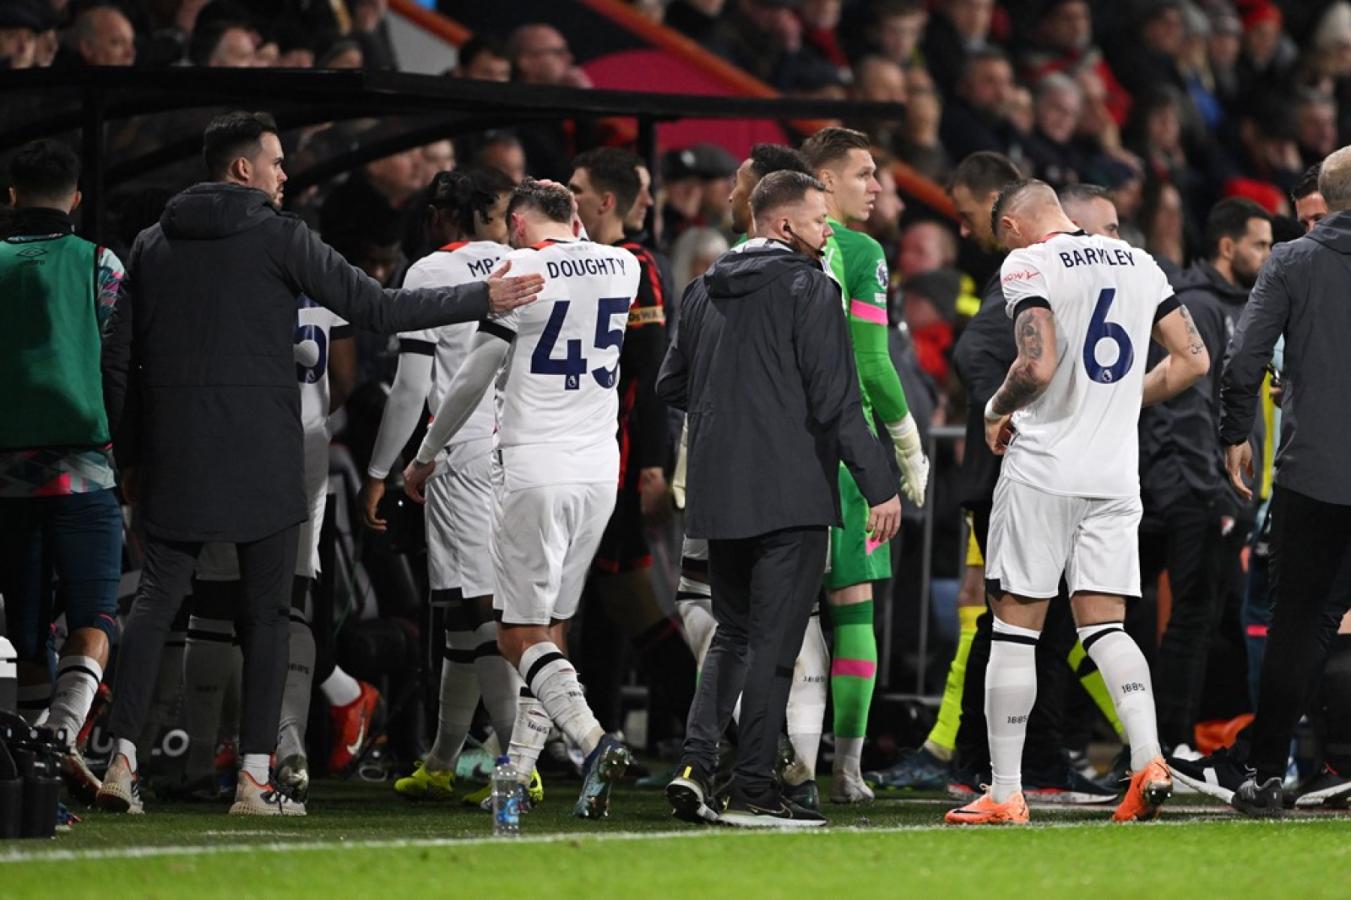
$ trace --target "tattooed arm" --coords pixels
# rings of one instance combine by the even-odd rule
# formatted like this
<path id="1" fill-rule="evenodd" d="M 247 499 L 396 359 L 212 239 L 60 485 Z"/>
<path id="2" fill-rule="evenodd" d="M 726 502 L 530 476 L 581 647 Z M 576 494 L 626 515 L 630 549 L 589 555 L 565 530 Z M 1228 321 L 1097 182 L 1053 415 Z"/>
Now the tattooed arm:
<path id="1" fill-rule="evenodd" d="M 1210 366 L 1210 357 L 1199 331 L 1185 306 L 1178 305 L 1154 323 L 1153 338 L 1166 349 L 1169 355 L 1147 373 L 1144 381 L 1142 405 L 1148 406 L 1168 400 L 1185 390 L 1206 374 Z"/>
<path id="2" fill-rule="evenodd" d="M 1014 325 L 1014 333 L 1018 354 L 1002 385 L 988 403 L 985 412 L 987 444 L 996 455 L 1001 455 L 1006 447 L 1009 436 L 1004 433 L 1013 412 L 1028 405 L 1040 396 L 1049 384 L 1057 367 L 1056 332 L 1054 317 L 1050 309 L 1043 305 L 1025 307 L 1017 315 Z"/>

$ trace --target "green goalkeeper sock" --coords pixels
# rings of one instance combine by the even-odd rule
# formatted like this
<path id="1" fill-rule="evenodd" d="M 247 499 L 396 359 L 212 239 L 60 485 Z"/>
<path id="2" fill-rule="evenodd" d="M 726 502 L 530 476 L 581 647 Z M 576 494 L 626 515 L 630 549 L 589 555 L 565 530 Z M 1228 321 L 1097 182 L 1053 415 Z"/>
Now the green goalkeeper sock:
<path id="1" fill-rule="evenodd" d="M 876 678 L 877 648 L 873 622 L 874 603 L 870 600 L 855 604 L 829 607 L 834 633 L 834 657 L 831 669 L 832 698 L 834 706 L 834 732 L 837 738 L 861 738 L 865 736 L 870 705 Z"/>

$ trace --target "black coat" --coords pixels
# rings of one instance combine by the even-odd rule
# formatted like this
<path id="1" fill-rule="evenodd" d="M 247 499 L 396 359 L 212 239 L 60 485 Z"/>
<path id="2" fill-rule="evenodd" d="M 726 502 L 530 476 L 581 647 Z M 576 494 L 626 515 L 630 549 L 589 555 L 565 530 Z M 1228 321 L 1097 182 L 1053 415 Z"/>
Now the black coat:
<path id="1" fill-rule="evenodd" d="M 1351 396 L 1351 368 L 1345 363 L 1351 340 L 1351 304 L 1347 300 L 1348 275 L 1351 271 L 1351 212 L 1343 211 L 1327 216 L 1304 237 L 1276 246 L 1261 271 L 1237 325 L 1221 378 L 1220 438 L 1224 446 L 1239 443 L 1252 433 L 1255 422 L 1260 420 L 1258 395 L 1276 340 L 1284 335 L 1283 370 L 1285 390 L 1275 484 L 1329 504 L 1351 505 L 1351 480 L 1346 473 L 1346 448 L 1351 442 L 1351 428 L 1346 415 L 1347 398 Z"/>
<path id="2" fill-rule="evenodd" d="M 1226 324 L 1226 306 L 1237 306 L 1240 310 L 1248 291 L 1226 281 L 1209 263 L 1201 261 L 1169 278 L 1179 301 L 1187 308 L 1212 359 L 1209 371 L 1193 385 L 1167 401 L 1142 408 L 1139 423 L 1141 493 L 1147 531 L 1159 528 L 1157 517 L 1174 504 L 1199 499 L 1210 504 L 1237 499 L 1229 494 L 1218 437 L 1218 378 L 1231 329 Z M 1168 354 L 1158 342 L 1151 342 L 1146 364 L 1150 370 Z M 1227 514 L 1237 513 L 1236 502 L 1226 502 L 1222 509 Z"/>
<path id="3" fill-rule="evenodd" d="M 688 412 L 687 535 L 713 539 L 741 539 L 793 527 L 822 527 L 839 523 L 838 470 L 842 459 L 870 505 L 895 497 L 898 485 L 885 452 L 864 421 L 856 371 L 838 287 L 815 262 L 781 244 L 770 243 L 724 253 L 707 274 L 691 283 L 682 300 L 680 325 L 658 377 L 657 393 L 671 405 Z"/>
<path id="4" fill-rule="evenodd" d="M 299 295 L 306 295 L 361 328 L 390 333 L 479 319 L 489 311 L 486 284 L 440 290 L 388 291 L 344 261 L 296 217 L 277 211 L 262 192 L 232 184 L 206 183 L 188 189 L 171 199 L 158 223 L 139 234 L 129 258 L 128 299 L 118 305 L 104 351 L 104 390 L 118 464 L 139 469 L 143 519 L 154 536 L 173 540 L 247 542 L 272 534 L 306 519 L 299 392 L 293 355 Z"/>
<path id="5" fill-rule="evenodd" d="M 962 471 L 961 504 L 964 509 L 979 513 L 988 513 L 992 507 L 994 490 L 1001 470 L 1002 460 L 992 453 L 985 442 L 984 407 L 1001 386 L 1018 353 L 1012 323 L 1007 314 L 999 275 L 998 270 L 987 282 L 982 294 L 982 307 L 976 316 L 966 325 L 953 350 L 953 365 L 967 394 L 968 415 Z"/>

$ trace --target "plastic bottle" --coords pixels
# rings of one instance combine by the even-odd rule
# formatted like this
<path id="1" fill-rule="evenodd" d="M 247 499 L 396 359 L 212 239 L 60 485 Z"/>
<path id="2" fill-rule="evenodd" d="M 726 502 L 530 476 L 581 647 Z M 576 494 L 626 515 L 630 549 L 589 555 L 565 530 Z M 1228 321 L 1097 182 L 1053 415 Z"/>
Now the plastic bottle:
<path id="1" fill-rule="evenodd" d="M 520 837 L 520 813 L 523 788 L 507 755 L 498 757 L 492 776 L 491 787 L 493 822 L 493 832 L 495 836 L 506 837 Z"/>

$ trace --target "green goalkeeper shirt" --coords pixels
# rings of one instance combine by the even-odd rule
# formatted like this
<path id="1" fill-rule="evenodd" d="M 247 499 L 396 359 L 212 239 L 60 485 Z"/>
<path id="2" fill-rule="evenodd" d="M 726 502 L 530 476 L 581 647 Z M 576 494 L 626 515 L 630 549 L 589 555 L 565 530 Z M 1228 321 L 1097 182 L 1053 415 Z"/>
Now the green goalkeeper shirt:
<path id="1" fill-rule="evenodd" d="M 851 229 L 831 217 L 828 221 L 833 233 L 826 243 L 825 258 L 828 269 L 840 284 L 860 383 L 864 413 L 870 427 L 873 423 L 873 409 L 886 424 L 896 423 L 907 415 L 908 408 L 903 388 L 889 356 L 887 302 L 889 278 L 887 265 L 881 245 L 869 235 Z"/>

